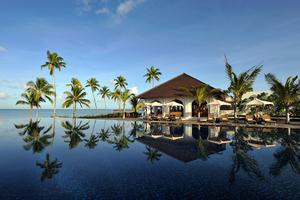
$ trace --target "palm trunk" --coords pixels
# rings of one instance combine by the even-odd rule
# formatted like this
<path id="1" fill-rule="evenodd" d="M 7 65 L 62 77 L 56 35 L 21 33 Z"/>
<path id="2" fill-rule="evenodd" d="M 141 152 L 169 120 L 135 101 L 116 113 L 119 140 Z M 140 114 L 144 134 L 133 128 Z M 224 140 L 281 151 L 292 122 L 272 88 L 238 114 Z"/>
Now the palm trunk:
<path id="1" fill-rule="evenodd" d="M 54 104 L 53 117 L 56 116 L 56 80 L 54 72 L 52 76 L 53 76 L 53 81 L 54 95 Z"/>
<path id="2" fill-rule="evenodd" d="M 29 115 L 31 121 L 32 118 L 32 111 L 33 107 L 31 105 L 30 108 Z"/>
<path id="3" fill-rule="evenodd" d="M 201 119 L 201 112 L 202 111 L 198 110 L 198 121 L 202 120 Z"/>
<path id="4" fill-rule="evenodd" d="M 74 103 L 73 108 L 73 118 L 75 118 L 76 112 L 76 103 Z"/>
<path id="5" fill-rule="evenodd" d="M 97 110 L 97 106 L 95 96 L 93 91 L 92 91 L 94 102 L 96 110 L 96 113 L 98 113 Z"/>
<path id="6" fill-rule="evenodd" d="M 233 106 L 234 110 L 234 122 L 237 122 L 237 106 L 235 102 Z"/>
<path id="7" fill-rule="evenodd" d="M 290 116 L 289 109 L 288 105 L 285 109 L 286 113 L 286 123 L 289 124 L 290 122 Z"/>
<path id="8" fill-rule="evenodd" d="M 124 103 L 123 106 L 123 119 L 125 119 L 125 115 L 126 107 L 126 103 Z"/>

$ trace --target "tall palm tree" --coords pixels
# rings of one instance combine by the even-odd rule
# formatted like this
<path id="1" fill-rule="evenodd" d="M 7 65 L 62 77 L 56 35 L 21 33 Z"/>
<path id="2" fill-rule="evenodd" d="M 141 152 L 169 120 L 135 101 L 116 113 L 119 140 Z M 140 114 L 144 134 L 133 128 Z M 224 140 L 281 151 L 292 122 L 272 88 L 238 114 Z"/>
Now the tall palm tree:
<path id="1" fill-rule="evenodd" d="M 51 53 L 48 49 L 47 54 L 47 59 L 46 63 L 41 66 L 42 69 L 46 67 L 48 67 L 50 74 L 53 78 L 54 96 L 54 108 L 53 115 L 56 116 L 56 84 L 55 69 L 58 69 L 60 72 L 63 67 L 66 67 L 66 63 L 65 63 L 63 58 L 61 57 L 55 52 Z"/>
<path id="2" fill-rule="evenodd" d="M 230 94 L 232 94 L 232 103 L 231 101 L 234 111 L 234 119 L 236 122 L 237 116 L 237 110 L 242 100 L 243 95 L 254 90 L 252 87 L 255 80 L 257 76 L 260 72 L 262 68 L 262 64 L 261 66 L 255 66 L 246 71 L 241 73 L 238 76 L 237 74 L 233 72 L 232 66 L 228 63 L 226 56 L 225 59 L 225 63 L 226 73 L 230 81 L 230 84 L 227 91 Z"/>
<path id="3" fill-rule="evenodd" d="M 64 108 L 69 108 L 72 104 L 73 106 L 73 118 L 75 118 L 76 114 L 77 104 L 81 105 L 79 106 L 81 107 L 85 106 L 89 107 L 90 101 L 87 99 L 85 99 L 86 95 L 87 95 L 83 88 L 81 87 L 76 86 L 71 88 L 71 91 L 67 91 L 63 93 L 66 95 L 66 99 L 62 106 Z"/>
<path id="4" fill-rule="evenodd" d="M 158 81 L 160 80 L 160 75 L 162 74 L 158 68 L 154 68 L 154 66 L 151 66 L 149 69 L 147 66 L 146 70 L 147 68 L 147 73 L 143 76 L 146 77 L 146 82 L 150 82 L 148 83 L 152 84 L 152 88 L 154 86 L 154 82 L 155 80 Z"/>
<path id="5" fill-rule="evenodd" d="M 216 89 L 211 89 L 205 84 L 201 85 L 197 86 L 199 87 L 195 87 L 191 89 L 190 90 L 185 88 L 185 90 L 189 96 L 193 97 L 195 99 L 198 106 L 197 114 L 198 116 L 198 120 L 200 120 L 201 116 L 201 110 L 203 107 L 203 106 L 208 99 L 217 96 L 220 92 L 220 91 Z"/>
<path id="6" fill-rule="evenodd" d="M 40 105 L 40 102 L 45 102 L 46 100 L 46 99 L 51 103 L 53 103 L 53 101 L 50 97 L 56 93 L 52 90 L 53 88 L 53 86 L 52 85 L 48 83 L 48 81 L 43 78 L 37 78 L 35 82 L 31 81 L 27 82 L 27 91 L 28 93 L 33 95 L 34 100 L 36 104 L 37 109 L 39 109 Z"/>
<path id="7" fill-rule="evenodd" d="M 100 85 L 97 79 L 95 78 L 91 78 L 88 80 L 87 81 L 86 87 L 90 87 L 92 92 L 93 97 L 96 110 L 97 112 L 97 105 L 94 93 L 98 90 L 99 90 L 100 86 Z"/>
<path id="8" fill-rule="evenodd" d="M 41 181 L 44 181 L 45 179 L 49 179 L 53 178 L 54 175 L 58 173 L 60 168 L 62 167 L 62 163 L 57 160 L 59 159 L 52 160 L 51 161 L 50 156 L 47 152 L 46 157 L 46 159 L 42 162 L 36 162 L 36 166 L 37 166 L 44 170 L 43 171 L 41 175 Z"/>
<path id="9" fill-rule="evenodd" d="M 100 88 L 99 93 L 104 100 L 105 108 L 106 110 L 106 99 L 110 97 L 111 93 L 110 95 L 110 91 L 108 87 L 106 86 L 104 86 Z"/>
<path id="10" fill-rule="evenodd" d="M 120 111 L 121 107 L 120 99 L 121 91 L 122 90 L 116 89 L 110 94 L 110 95 L 113 100 L 116 101 L 117 101 L 118 105 L 118 111 Z"/>
<path id="11" fill-rule="evenodd" d="M 121 92 L 120 97 L 121 102 L 122 100 L 123 106 L 123 119 L 125 119 L 126 105 L 127 101 L 130 99 L 133 94 L 131 94 L 129 90 L 124 90 L 126 91 Z"/>
<path id="12" fill-rule="evenodd" d="M 131 102 L 132 109 L 134 112 L 135 117 L 137 117 L 138 112 L 141 108 L 145 106 L 145 105 L 144 103 L 139 101 L 139 99 L 134 95 L 133 94 L 130 100 L 130 104 Z"/>
<path id="13" fill-rule="evenodd" d="M 37 106 L 37 104 L 33 95 L 33 93 L 26 92 L 21 94 L 22 99 L 17 101 L 16 104 L 17 105 L 28 105 L 30 109 L 30 120 L 32 117 L 32 110 L 34 106 Z"/>
<path id="14" fill-rule="evenodd" d="M 271 86 L 271 91 L 272 91 L 278 105 L 283 108 L 285 109 L 286 117 L 286 123 L 290 123 L 290 108 L 295 105 L 300 101 L 300 81 L 297 76 L 293 77 L 292 76 L 288 77 L 285 83 L 283 83 L 277 79 L 275 75 L 274 75 L 270 73 L 265 75 L 266 80 Z"/>
<path id="15" fill-rule="evenodd" d="M 123 76 L 118 76 L 115 80 L 114 78 L 115 90 L 120 89 L 118 90 L 126 89 L 126 88 L 128 84 L 126 78 Z"/>

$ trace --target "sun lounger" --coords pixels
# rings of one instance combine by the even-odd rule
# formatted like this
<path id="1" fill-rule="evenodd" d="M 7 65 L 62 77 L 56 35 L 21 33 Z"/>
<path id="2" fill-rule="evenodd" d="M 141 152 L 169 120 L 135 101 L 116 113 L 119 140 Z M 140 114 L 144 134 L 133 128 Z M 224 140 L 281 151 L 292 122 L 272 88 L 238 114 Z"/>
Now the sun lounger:
<path id="1" fill-rule="evenodd" d="M 223 122 L 228 122 L 229 120 L 228 115 L 223 115 L 220 117 L 220 121 Z"/>
<path id="2" fill-rule="evenodd" d="M 271 120 L 271 116 L 268 114 L 264 114 L 263 113 L 262 118 L 265 123 L 274 124 L 276 124 L 276 121 Z"/>
<path id="3" fill-rule="evenodd" d="M 246 115 L 245 119 L 247 123 L 256 123 L 256 120 L 255 120 L 253 115 Z"/>
<path id="4" fill-rule="evenodd" d="M 215 122 L 215 119 L 214 114 L 210 113 L 209 113 L 207 118 L 207 122 Z"/>

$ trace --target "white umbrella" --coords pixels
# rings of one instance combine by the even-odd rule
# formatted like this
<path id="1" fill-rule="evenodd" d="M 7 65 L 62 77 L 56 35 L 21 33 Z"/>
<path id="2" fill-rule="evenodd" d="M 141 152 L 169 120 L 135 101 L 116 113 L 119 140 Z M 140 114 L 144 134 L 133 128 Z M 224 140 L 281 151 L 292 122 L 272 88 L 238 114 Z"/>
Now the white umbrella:
<path id="1" fill-rule="evenodd" d="M 183 106 L 183 105 L 175 101 L 170 101 L 172 102 L 169 102 L 163 105 L 170 106 Z"/>
<path id="2" fill-rule="evenodd" d="M 231 106 L 231 104 L 220 100 L 213 100 L 213 101 L 207 104 L 208 105 L 212 106 L 216 106 L 215 112 L 218 118 L 219 116 L 220 118 L 220 106 L 226 105 L 227 106 Z"/>
<path id="3" fill-rule="evenodd" d="M 222 106 L 223 105 L 231 106 L 231 104 L 220 100 L 215 100 L 207 104 L 208 105 Z"/>
<path id="4" fill-rule="evenodd" d="M 152 102 L 150 106 L 154 107 L 159 106 L 163 106 L 163 104 L 159 102 L 155 101 L 156 102 Z"/>
<path id="5" fill-rule="evenodd" d="M 248 106 L 260 106 L 271 105 L 275 105 L 271 102 L 262 100 L 256 98 L 246 104 Z"/>

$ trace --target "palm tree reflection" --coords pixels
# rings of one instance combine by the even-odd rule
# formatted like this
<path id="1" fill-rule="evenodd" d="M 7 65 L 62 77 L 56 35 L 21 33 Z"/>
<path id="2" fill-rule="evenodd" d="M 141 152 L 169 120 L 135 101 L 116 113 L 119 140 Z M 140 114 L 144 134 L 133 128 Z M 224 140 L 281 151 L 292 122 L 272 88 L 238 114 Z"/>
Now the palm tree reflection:
<path id="1" fill-rule="evenodd" d="M 75 119 L 73 125 L 69 122 L 68 121 L 62 122 L 62 126 L 65 130 L 65 135 L 62 137 L 67 139 L 63 141 L 67 143 L 68 143 L 70 149 L 74 148 L 84 139 L 85 135 L 84 131 L 88 129 L 89 129 L 89 122 L 83 124 L 81 120 L 77 126 L 76 121 Z"/>
<path id="2" fill-rule="evenodd" d="M 99 141 L 98 136 L 96 135 L 94 135 L 95 126 L 96 124 L 96 120 L 94 120 L 94 123 L 91 134 L 89 138 L 90 139 L 85 139 L 83 140 L 87 143 L 85 143 L 85 147 L 90 148 L 88 149 L 92 149 L 96 147 Z"/>
<path id="3" fill-rule="evenodd" d="M 108 141 L 109 143 L 113 144 L 113 148 L 117 150 L 117 151 L 121 151 L 129 148 L 129 143 L 135 142 L 134 141 L 131 137 L 126 135 L 125 130 L 125 124 L 123 121 L 123 126 L 119 125 L 120 124 L 114 125 L 112 126 L 112 130 L 114 134 L 113 139 Z"/>
<path id="4" fill-rule="evenodd" d="M 102 128 L 98 134 L 99 134 L 99 136 L 100 140 L 105 142 L 106 141 L 108 140 L 110 136 L 108 127 L 107 129 L 103 128 Z"/>
<path id="5" fill-rule="evenodd" d="M 235 133 L 234 141 L 231 143 L 233 151 L 233 163 L 230 171 L 229 178 L 229 182 L 231 183 L 235 182 L 236 178 L 236 174 L 242 169 L 249 177 L 255 176 L 259 178 L 263 178 L 263 175 L 260 170 L 257 161 L 253 158 L 248 155 L 248 151 L 252 151 L 252 147 L 248 145 L 247 141 L 245 141 L 245 139 L 248 135 L 247 134 L 244 130 L 240 129 L 241 130 L 236 130 Z"/>
<path id="6" fill-rule="evenodd" d="M 23 136 L 23 140 L 26 144 L 23 146 L 25 150 L 32 150 L 34 154 L 35 153 L 39 153 L 43 151 L 47 146 L 51 144 L 50 140 L 54 137 L 54 134 L 48 134 L 52 128 L 52 126 L 50 126 L 45 130 L 44 131 L 45 127 L 39 125 L 40 121 L 39 120 L 35 121 L 30 120 L 29 123 L 25 124 L 16 125 L 14 126 L 18 129 L 24 129 L 18 135 Z"/>
<path id="7" fill-rule="evenodd" d="M 291 134 L 291 129 L 287 129 L 285 130 L 281 130 L 277 132 L 276 136 L 281 146 L 274 154 L 274 155 L 276 162 L 271 165 L 269 173 L 272 175 L 277 176 L 281 174 L 282 170 L 288 166 L 290 166 L 290 167 L 294 173 L 299 174 L 300 174 L 300 147 L 299 149 L 300 143 L 300 135 L 296 133 L 292 132 Z"/>
<path id="8" fill-rule="evenodd" d="M 150 147 L 151 146 L 146 146 L 146 150 L 148 151 L 144 152 L 143 152 L 147 157 L 147 161 L 148 161 L 153 164 L 155 161 L 159 161 L 161 156 L 162 156 L 161 152 L 160 154 L 159 151 L 155 149 Z"/>
<path id="9" fill-rule="evenodd" d="M 44 181 L 45 179 L 49 179 L 53 178 L 54 175 L 58 173 L 60 168 L 62 167 L 62 163 L 57 160 L 59 159 L 52 160 L 50 159 L 50 155 L 48 154 L 47 153 L 46 158 L 43 162 L 36 162 L 36 166 L 41 167 L 39 168 L 43 169 L 41 176 L 41 181 Z"/>

